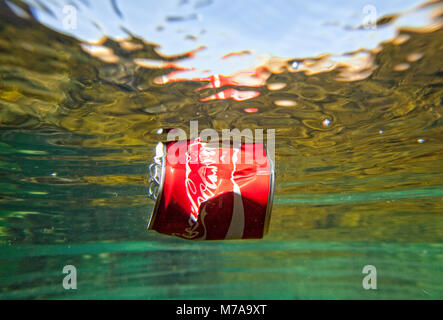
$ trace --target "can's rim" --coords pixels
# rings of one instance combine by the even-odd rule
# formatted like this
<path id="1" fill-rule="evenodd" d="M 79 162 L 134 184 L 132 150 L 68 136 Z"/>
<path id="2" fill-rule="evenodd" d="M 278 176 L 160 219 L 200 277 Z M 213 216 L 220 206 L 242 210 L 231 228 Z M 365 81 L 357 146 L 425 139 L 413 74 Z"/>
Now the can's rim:
<path id="1" fill-rule="evenodd" d="M 154 221 L 155 221 L 162 196 L 165 178 L 166 155 L 166 146 L 163 142 L 159 142 L 156 147 L 156 154 L 154 158 L 155 165 L 160 163 L 157 163 L 161 161 L 161 171 L 160 182 L 158 190 L 158 194 L 157 194 L 154 207 L 150 215 L 147 230 L 153 229 Z"/>
<path id="2" fill-rule="evenodd" d="M 267 157 L 269 162 L 270 170 L 270 177 L 269 188 L 267 206 L 266 212 L 265 216 L 264 229 L 263 235 L 267 235 L 269 227 L 272 208 L 274 195 L 275 183 L 275 172 L 274 163 L 270 156 L 268 152 L 267 153 Z"/>

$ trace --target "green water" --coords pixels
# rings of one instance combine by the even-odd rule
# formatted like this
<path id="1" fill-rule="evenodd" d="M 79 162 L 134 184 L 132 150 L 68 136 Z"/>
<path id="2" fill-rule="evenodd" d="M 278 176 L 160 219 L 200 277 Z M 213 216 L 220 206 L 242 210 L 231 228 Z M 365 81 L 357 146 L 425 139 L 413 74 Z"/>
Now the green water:
<path id="1" fill-rule="evenodd" d="M 179 61 L 185 56 L 163 57 L 154 50 L 154 46 L 135 37 L 128 39 L 142 47 L 135 51 L 125 51 L 117 41 L 105 38 L 103 45 L 113 49 L 120 60 L 106 63 L 83 51 L 78 40 L 56 32 L 35 21 L 18 18 L 0 0 L 0 299 L 7 299 L 287 299 L 443 299 L 443 182 L 442 29 L 399 31 L 409 39 L 403 43 L 388 42 L 378 51 L 369 52 L 376 67 L 363 79 L 346 81 L 340 78 L 349 71 L 344 67 L 321 73 L 297 72 L 286 69 L 276 72 L 271 68 L 266 83 L 285 83 L 285 88 L 275 91 L 265 85 L 260 87 L 239 86 L 237 90 L 257 90 L 261 95 L 245 101 L 225 100 L 201 101 L 217 92 L 215 88 L 196 90 L 206 85 L 205 81 L 188 81 L 159 84 L 154 80 L 174 69 L 144 68 L 131 63 L 136 58 Z M 192 242 L 146 230 L 147 218 L 154 204 L 146 195 L 146 170 L 160 136 L 155 131 L 162 127 L 177 127 L 188 130 L 189 120 L 199 120 L 199 128 L 276 128 L 276 190 L 269 233 L 263 240 Z M 74 265 L 77 269 L 77 290 L 65 290 L 62 285 L 64 265 Z M 377 268 L 377 290 L 364 290 L 362 269 L 367 264 Z M 282 100 L 296 101 L 294 106 L 274 102 Z M 396 66 L 409 60 L 409 67 L 404 70 Z M 423 55 L 417 60 L 409 58 L 414 52 Z M 255 107 L 260 112 L 248 113 L 243 110 Z M 331 125 L 323 125 L 326 118 Z"/>

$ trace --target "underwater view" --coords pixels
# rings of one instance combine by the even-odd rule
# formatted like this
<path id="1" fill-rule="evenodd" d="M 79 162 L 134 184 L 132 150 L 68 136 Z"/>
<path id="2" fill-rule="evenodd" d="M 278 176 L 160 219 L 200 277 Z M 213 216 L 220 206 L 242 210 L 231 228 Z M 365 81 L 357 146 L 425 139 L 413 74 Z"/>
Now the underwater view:
<path id="1" fill-rule="evenodd" d="M 175 0 L 155 1 L 87 0 L 0 0 L 0 299 L 443 299 L 443 3 L 439 1 L 397 0 L 353 1 L 267 1 Z M 159 141 L 166 141 L 168 129 L 190 130 L 190 121 L 198 121 L 198 130 L 251 129 L 275 130 L 275 184 L 268 233 L 261 239 L 192 241 L 147 229 L 156 202 L 148 196 L 148 172 Z M 70 287 L 65 284 L 66 266 L 77 273 Z"/>

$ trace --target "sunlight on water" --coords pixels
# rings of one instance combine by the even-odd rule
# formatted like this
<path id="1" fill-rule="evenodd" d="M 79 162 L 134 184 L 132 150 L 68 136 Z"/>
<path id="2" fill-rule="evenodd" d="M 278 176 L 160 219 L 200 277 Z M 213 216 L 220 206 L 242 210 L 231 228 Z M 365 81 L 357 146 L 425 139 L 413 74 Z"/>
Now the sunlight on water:
<path id="1" fill-rule="evenodd" d="M 253 5 L 247 1 L 224 8 L 218 1 L 177 1 L 146 4 L 141 8 L 122 1 L 79 1 L 74 4 L 77 28 L 64 28 L 66 1 L 0 1 L 0 298 L 240 298 L 275 299 L 406 298 L 443 299 L 442 247 L 443 231 L 443 188 L 442 7 L 441 2 L 395 1 L 390 4 L 374 1 L 378 13 L 372 25 L 365 25 L 364 2 L 356 4 L 327 2 L 318 6 L 306 1 L 289 10 L 282 3 Z M 166 138 L 158 128 L 181 128 L 188 132 L 190 120 L 199 120 L 199 129 L 251 128 L 276 129 L 276 189 L 269 233 L 262 241 L 190 242 L 146 231 L 147 218 L 154 204 L 146 195 L 146 172 L 158 141 Z M 78 291 L 62 289 L 62 267 L 71 264 L 79 269 Z M 362 290 L 362 267 L 371 264 L 379 271 L 378 290 Z"/>

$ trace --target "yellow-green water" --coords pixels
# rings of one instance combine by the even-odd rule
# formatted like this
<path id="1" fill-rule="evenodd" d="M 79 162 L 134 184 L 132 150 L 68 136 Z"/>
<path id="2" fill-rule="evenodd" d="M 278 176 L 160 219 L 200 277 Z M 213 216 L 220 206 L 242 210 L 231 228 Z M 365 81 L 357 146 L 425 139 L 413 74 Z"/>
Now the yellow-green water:
<path id="1" fill-rule="evenodd" d="M 157 77 L 171 73 L 174 69 L 146 68 L 133 63 L 136 58 L 177 61 L 185 56 L 163 57 L 151 45 L 136 36 L 127 40 L 139 45 L 137 50 L 126 50 L 117 40 L 105 39 L 102 45 L 113 49 L 118 61 L 106 62 L 90 55 L 81 48 L 81 41 L 54 31 L 35 21 L 16 17 L 1 0 L 0 3 L 0 298 L 155 298 L 330 299 L 352 298 L 373 299 L 398 298 L 443 299 L 443 151 L 442 88 L 443 32 L 438 26 L 428 30 L 401 29 L 397 41 L 384 42 L 380 49 L 366 52 L 373 61 L 368 68 L 369 74 L 359 80 L 349 78 L 349 69 L 344 66 L 321 72 L 293 70 L 280 60 L 261 87 L 240 86 L 235 89 L 258 91 L 260 96 L 245 101 L 225 100 L 201 101 L 219 91 L 213 88 L 196 90 L 208 84 L 203 81 L 187 81 L 158 84 Z M 163 127 L 188 129 L 189 120 L 199 120 L 199 128 L 276 128 L 276 189 L 269 234 L 262 240 L 207 242 L 191 242 L 146 231 L 147 217 L 154 203 L 146 197 L 145 174 L 159 136 L 155 130 Z M 65 290 L 62 285 L 64 265 L 76 265 L 78 272 L 78 290 Z M 366 264 L 377 267 L 377 290 L 364 290 L 362 269 Z M 281 90 L 272 90 L 272 83 L 285 84 Z M 248 108 L 258 108 L 256 113 L 244 112 Z"/>

